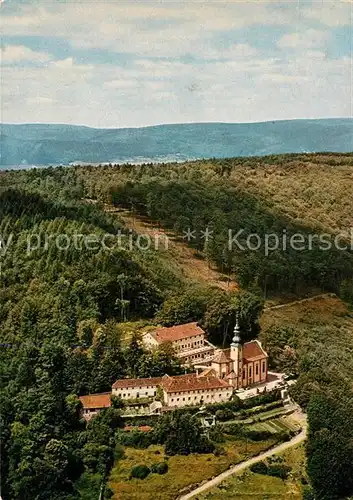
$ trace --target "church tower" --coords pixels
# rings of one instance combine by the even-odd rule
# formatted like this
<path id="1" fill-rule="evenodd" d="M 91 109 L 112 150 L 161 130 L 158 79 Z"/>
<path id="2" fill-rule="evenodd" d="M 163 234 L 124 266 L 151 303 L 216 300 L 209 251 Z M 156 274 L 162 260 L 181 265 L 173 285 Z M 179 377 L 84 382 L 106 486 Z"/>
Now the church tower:
<path id="1" fill-rule="evenodd" d="M 233 371 L 237 378 L 241 380 L 242 376 L 242 372 L 243 350 L 240 337 L 240 329 L 239 325 L 238 316 L 237 317 L 236 324 L 234 330 L 232 342 L 230 346 L 230 358 L 233 363 Z"/>

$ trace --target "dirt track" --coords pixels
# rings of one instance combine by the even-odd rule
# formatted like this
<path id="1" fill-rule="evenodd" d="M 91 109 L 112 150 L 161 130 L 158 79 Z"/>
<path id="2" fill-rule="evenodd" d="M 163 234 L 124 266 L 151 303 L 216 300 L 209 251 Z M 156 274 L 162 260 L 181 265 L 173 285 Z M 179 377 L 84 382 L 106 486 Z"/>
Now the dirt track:
<path id="1" fill-rule="evenodd" d="M 105 210 L 110 213 L 116 213 L 125 223 L 130 228 L 140 234 L 148 235 L 152 238 L 158 238 L 161 243 L 159 246 L 160 251 L 165 252 L 170 258 L 182 271 L 184 275 L 193 280 L 218 287 L 226 291 L 230 291 L 239 289 L 238 285 L 226 275 L 224 275 L 215 269 L 210 267 L 210 265 L 206 260 L 199 258 L 195 255 L 196 251 L 189 246 L 184 242 L 176 237 L 176 235 L 161 228 L 155 223 L 146 218 L 127 210 L 119 209 L 106 205 Z M 168 241 L 168 249 L 165 248 L 164 240 L 166 237 Z"/>
<path id="2" fill-rule="evenodd" d="M 187 494 L 179 497 L 178 500 L 188 500 L 194 498 L 198 495 L 216 486 L 229 477 L 248 468 L 255 463 L 267 458 L 273 455 L 281 453 L 294 446 L 298 445 L 306 439 L 306 421 L 302 419 L 303 428 L 301 432 L 295 436 L 289 441 L 285 442 L 258 455 L 236 465 L 235 466 L 203 484 Z"/>

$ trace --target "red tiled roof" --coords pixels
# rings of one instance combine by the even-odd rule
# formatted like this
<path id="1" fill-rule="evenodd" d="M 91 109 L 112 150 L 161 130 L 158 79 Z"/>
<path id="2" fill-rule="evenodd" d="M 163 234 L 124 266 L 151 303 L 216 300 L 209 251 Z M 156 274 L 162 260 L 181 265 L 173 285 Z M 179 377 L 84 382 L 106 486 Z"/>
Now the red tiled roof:
<path id="1" fill-rule="evenodd" d="M 267 357 L 267 355 L 260 345 L 256 340 L 254 340 L 243 344 L 243 358 L 247 361 L 265 357 Z"/>
<path id="2" fill-rule="evenodd" d="M 110 407 L 111 405 L 111 393 L 100 393 L 98 394 L 92 394 L 84 396 L 80 396 L 79 398 L 82 404 L 84 409 L 96 409 Z"/>
<path id="3" fill-rule="evenodd" d="M 162 384 L 164 389 L 167 393 L 180 392 L 186 392 L 196 390 L 202 390 L 224 388 L 229 388 L 229 385 L 226 381 L 214 376 L 205 376 L 194 374 L 190 374 L 166 378 L 164 378 Z"/>
<path id="4" fill-rule="evenodd" d="M 144 387 L 151 386 L 156 386 L 160 385 L 161 381 L 161 377 L 158 377 L 154 378 L 148 378 L 126 379 L 120 379 L 115 382 L 112 386 L 113 389 L 122 388 Z"/>
<path id="5" fill-rule="evenodd" d="M 216 363 L 220 364 L 225 363 L 229 363 L 231 360 L 224 350 L 222 350 L 222 351 L 216 354 L 212 359 L 212 363 Z"/>
<path id="6" fill-rule="evenodd" d="M 171 342 L 179 340 L 186 338 L 194 337 L 205 333 L 202 328 L 199 327 L 196 322 L 186 324 L 169 327 L 164 327 L 156 329 L 152 334 L 156 341 L 160 343 L 167 342 Z"/>

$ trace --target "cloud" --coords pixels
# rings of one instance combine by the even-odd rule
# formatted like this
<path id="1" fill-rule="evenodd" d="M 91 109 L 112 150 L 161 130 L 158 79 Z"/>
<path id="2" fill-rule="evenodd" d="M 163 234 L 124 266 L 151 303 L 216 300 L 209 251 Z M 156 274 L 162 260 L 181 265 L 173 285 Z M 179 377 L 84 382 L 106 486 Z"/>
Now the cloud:
<path id="1" fill-rule="evenodd" d="M 136 126 L 170 122 L 211 121 L 235 121 L 244 122 L 277 119 L 323 116 L 350 116 L 350 61 L 348 57 L 335 60 L 327 59 L 322 52 L 314 51 L 309 56 L 305 54 L 288 59 L 274 58 L 263 59 L 258 56 L 235 61 L 206 61 L 195 66 L 178 61 L 137 60 L 128 67 L 117 67 L 112 64 L 99 65 L 99 70 L 92 65 L 77 63 L 73 57 L 50 63 L 43 67 L 24 68 L 20 67 L 4 67 L 2 96 L 4 121 L 16 122 L 37 121 L 44 122 L 81 123 L 93 126 L 108 126 L 113 127 Z"/>
<path id="2" fill-rule="evenodd" d="M 239 43 L 237 44 L 233 44 L 229 47 L 225 48 L 215 48 L 213 47 L 208 50 L 206 49 L 203 54 L 204 59 L 212 60 L 227 59 L 229 60 L 232 59 L 240 60 L 254 57 L 258 54 L 258 50 L 247 43 Z"/>
<path id="3" fill-rule="evenodd" d="M 68 3 L 48 2 L 47 6 L 32 4 L 21 4 L 15 13 L 9 12 L 4 16 L 3 35 L 57 36 L 70 43 L 73 49 L 92 48 L 106 49 L 120 53 L 159 57 L 175 57 L 192 54 L 199 55 L 205 50 L 217 50 L 214 40 L 219 34 L 258 24 L 272 26 L 290 25 L 295 18 L 295 12 L 277 8 L 270 2 L 215 2 L 209 3 L 190 0 L 186 4 L 175 2 L 104 2 L 88 2 L 77 1 Z"/>
<path id="4" fill-rule="evenodd" d="M 278 40 L 277 45 L 280 48 L 303 49 L 321 48 L 327 41 L 330 36 L 328 32 L 312 29 L 303 32 L 299 32 L 287 34 L 283 36 Z"/>
<path id="5" fill-rule="evenodd" d="M 314 2 L 311 8 L 304 9 L 304 16 L 309 20 L 318 22 L 329 27 L 352 26 L 353 17 L 352 14 L 352 5 L 352 0 L 339 0 L 335 1 L 325 1 L 321 3 Z"/>
<path id="6" fill-rule="evenodd" d="M 248 121 L 325 116 L 350 116 L 351 86 L 350 57 L 330 58 L 328 54 L 348 52 L 331 50 L 338 25 L 346 23 L 343 13 L 349 4 L 335 3 L 336 24 L 331 27 L 329 21 L 330 4 L 314 2 L 310 8 L 306 2 L 200 2 L 190 0 L 186 3 L 165 1 L 153 2 L 83 2 L 79 0 L 75 2 L 18 3 L 5 2 L 3 29 L 12 41 L 5 51 L 7 59 L 2 75 L 2 108 L 4 122 L 44 122 L 79 123 L 95 126 L 135 126 L 169 122 L 216 121 Z M 46 41 L 56 43 L 55 57 L 35 49 L 34 41 L 39 40 L 45 48 Z M 99 59 L 102 52 L 105 60 Z"/>
<path id="7" fill-rule="evenodd" d="M 42 63 L 50 60 L 50 55 L 45 52 L 36 52 L 25 46 L 21 45 L 13 45 L 9 46 L 6 46 L 1 49 L 1 60 L 2 64 L 17 63 L 26 61 L 33 62 L 37 62 Z"/>

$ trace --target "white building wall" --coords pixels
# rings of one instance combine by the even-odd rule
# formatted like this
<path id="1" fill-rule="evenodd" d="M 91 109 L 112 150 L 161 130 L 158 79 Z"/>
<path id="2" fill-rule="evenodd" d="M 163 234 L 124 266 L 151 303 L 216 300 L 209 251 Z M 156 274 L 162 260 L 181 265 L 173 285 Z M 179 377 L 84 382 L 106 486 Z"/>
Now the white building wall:
<path id="1" fill-rule="evenodd" d="M 141 398 L 152 397 L 156 395 L 157 391 L 157 385 L 140 385 L 142 386 L 133 387 L 113 388 L 111 393 L 115 396 L 119 396 L 123 399 L 136 399 Z"/>
<path id="2" fill-rule="evenodd" d="M 232 387 L 218 389 L 200 390 L 177 393 L 166 393 L 164 390 L 164 401 L 167 406 L 172 406 L 181 407 L 189 405 L 197 405 L 201 403 L 201 401 L 205 404 L 211 404 L 220 402 L 224 402 L 230 400 L 232 393 Z"/>
<path id="3" fill-rule="evenodd" d="M 147 334 L 144 334 L 142 339 L 143 343 L 147 348 L 151 349 L 157 347 L 158 347 L 159 344 L 155 339 L 150 333 L 145 333 Z"/>

